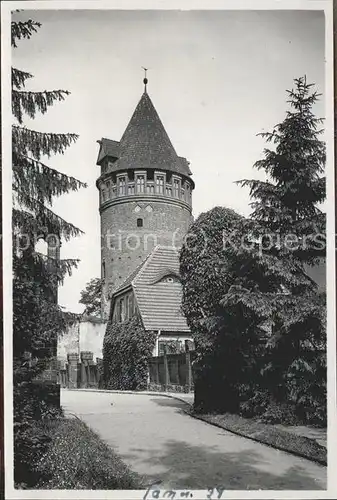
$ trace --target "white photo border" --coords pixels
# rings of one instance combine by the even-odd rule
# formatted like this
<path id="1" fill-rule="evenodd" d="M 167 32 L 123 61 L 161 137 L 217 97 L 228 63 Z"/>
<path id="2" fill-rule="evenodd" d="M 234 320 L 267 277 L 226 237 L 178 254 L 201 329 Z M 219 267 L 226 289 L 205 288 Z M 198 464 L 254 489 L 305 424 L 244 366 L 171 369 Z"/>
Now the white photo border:
<path id="1" fill-rule="evenodd" d="M 3 237 L 4 357 L 4 404 L 5 438 L 5 496 L 6 500 L 17 499 L 143 499 L 146 490 L 101 490 L 14 490 L 13 471 L 13 398 L 12 367 L 12 262 L 11 218 L 12 204 L 11 187 L 12 183 L 11 172 L 11 86 L 10 82 L 11 52 L 10 29 L 11 11 L 18 9 L 29 10 L 237 10 L 320 10 L 325 12 L 325 98 L 327 142 L 327 161 L 326 165 L 327 187 L 327 263 L 326 267 L 327 299 L 327 328 L 328 332 L 327 347 L 328 381 L 328 485 L 327 490 L 307 491 L 286 491 L 270 490 L 248 491 L 224 491 L 222 498 L 241 499 L 277 499 L 298 498 L 305 499 L 336 498 L 337 488 L 337 414 L 336 391 L 336 304 L 335 225 L 334 115 L 333 44 L 333 0 L 164 0 L 104 0 L 38 1 L 2 1 L 1 6 L 1 33 L 2 107 L 2 131 Z M 207 490 L 193 490 L 193 499 L 206 499 Z M 177 490 L 176 498 L 180 497 L 181 490 Z"/>

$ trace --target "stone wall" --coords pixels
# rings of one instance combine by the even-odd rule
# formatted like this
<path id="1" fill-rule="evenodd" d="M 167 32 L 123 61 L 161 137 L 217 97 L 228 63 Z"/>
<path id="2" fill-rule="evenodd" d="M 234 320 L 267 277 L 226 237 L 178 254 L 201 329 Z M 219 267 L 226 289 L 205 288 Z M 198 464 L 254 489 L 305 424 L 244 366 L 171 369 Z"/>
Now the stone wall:
<path id="1" fill-rule="evenodd" d="M 105 333 L 106 324 L 99 319 L 90 317 L 83 317 L 81 321 L 77 322 L 70 327 L 66 333 L 59 337 L 58 341 L 57 356 L 58 360 L 64 361 L 67 359 L 67 355 L 75 353 L 79 354 L 81 351 L 86 352 L 93 352 L 93 358 L 102 358 L 103 341 Z"/>
<path id="2" fill-rule="evenodd" d="M 77 353 L 71 353 L 67 355 L 67 359 L 62 365 L 61 363 L 58 373 L 58 378 L 59 386 L 63 388 L 75 389 L 82 388 L 101 388 L 103 371 L 102 359 L 99 358 L 93 359 L 93 353 L 88 351 L 81 351 L 80 355 Z"/>

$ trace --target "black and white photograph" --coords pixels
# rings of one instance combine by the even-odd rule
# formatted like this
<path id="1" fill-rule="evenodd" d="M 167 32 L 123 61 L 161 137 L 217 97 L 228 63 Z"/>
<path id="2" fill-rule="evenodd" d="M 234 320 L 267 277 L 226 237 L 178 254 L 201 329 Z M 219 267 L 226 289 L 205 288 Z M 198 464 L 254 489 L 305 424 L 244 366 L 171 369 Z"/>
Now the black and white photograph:
<path id="1" fill-rule="evenodd" d="M 332 0 L 207 2 L 50 2 L 2 2 L 3 218 L 5 452 L 5 499 L 127 498 L 131 499 L 336 498 L 336 382 L 335 263 Z"/>

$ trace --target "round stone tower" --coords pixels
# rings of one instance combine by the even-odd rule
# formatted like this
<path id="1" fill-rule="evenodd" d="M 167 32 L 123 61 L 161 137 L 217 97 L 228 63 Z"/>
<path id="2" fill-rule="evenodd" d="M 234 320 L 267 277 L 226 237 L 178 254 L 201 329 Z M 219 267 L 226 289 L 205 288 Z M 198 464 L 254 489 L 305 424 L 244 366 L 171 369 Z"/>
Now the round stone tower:
<path id="1" fill-rule="evenodd" d="M 103 304 L 104 314 L 108 313 L 110 295 L 144 260 L 156 245 L 179 247 L 191 223 L 193 182 L 188 161 L 184 158 L 178 156 L 169 138 L 146 90 L 147 80 L 144 80 L 145 90 L 122 137 L 119 142 L 104 138 L 99 141 L 100 147 L 97 163 L 102 169 L 97 182 L 100 198 L 101 236 L 101 255 L 103 286 Z"/>

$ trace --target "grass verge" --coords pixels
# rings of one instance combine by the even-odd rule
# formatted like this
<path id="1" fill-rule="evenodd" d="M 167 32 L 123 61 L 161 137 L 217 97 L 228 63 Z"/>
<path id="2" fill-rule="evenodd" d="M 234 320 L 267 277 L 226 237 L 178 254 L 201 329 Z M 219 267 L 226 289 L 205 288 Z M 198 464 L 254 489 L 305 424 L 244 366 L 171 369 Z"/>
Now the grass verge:
<path id="1" fill-rule="evenodd" d="M 315 440 L 279 429 L 272 425 L 259 422 L 236 415 L 230 414 L 201 414 L 194 412 L 192 408 L 188 413 L 195 418 L 199 419 L 239 435 L 270 446 L 319 463 L 323 465 L 327 465 L 327 452 L 326 448 L 317 443 Z"/>
<path id="2" fill-rule="evenodd" d="M 38 485 L 38 489 L 100 489 L 104 490 L 123 489 L 141 489 L 143 485 L 142 478 L 130 470 L 108 445 L 83 422 L 77 418 L 64 418 L 47 422 L 43 424 L 44 431 L 51 439 L 47 453 L 42 457 L 37 467 L 38 473 L 42 479 Z"/>

